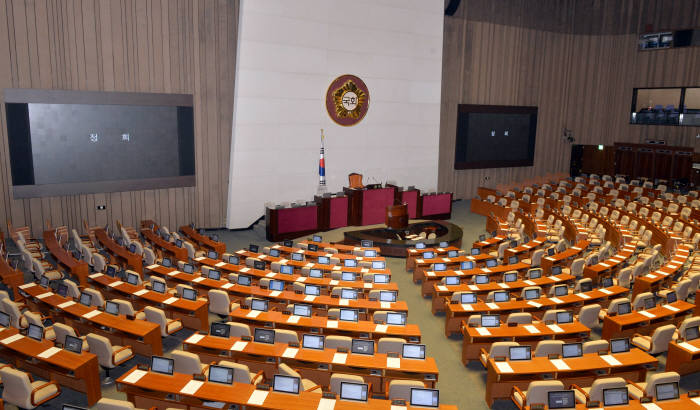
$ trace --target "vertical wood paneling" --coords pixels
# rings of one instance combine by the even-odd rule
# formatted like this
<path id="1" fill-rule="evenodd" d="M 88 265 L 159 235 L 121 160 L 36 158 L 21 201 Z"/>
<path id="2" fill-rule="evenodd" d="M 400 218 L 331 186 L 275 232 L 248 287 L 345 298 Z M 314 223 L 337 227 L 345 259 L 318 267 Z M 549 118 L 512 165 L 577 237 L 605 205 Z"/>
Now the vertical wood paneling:
<path id="1" fill-rule="evenodd" d="M 13 220 L 14 225 L 30 224 L 35 235 L 40 233 L 47 219 L 55 226 L 64 225 L 83 231 L 82 220 L 92 225 L 104 225 L 118 219 L 126 225 L 137 226 L 140 219 L 153 218 L 173 227 L 194 222 L 201 226 L 219 227 L 224 225 L 228 176 L 238 13 L 238 1 L 220 0 L 3 0 L 0 7 L 0 88 L 30 88 L 173 93 L 190 93 L 194 95 L 195 113 L 196 187 L 18 200 L 13 199 L 4 110 L 0 113 L 0 220 Z M 107 211 L 97 211 L 95 207 L 101 204 L 107 205 Z"/>

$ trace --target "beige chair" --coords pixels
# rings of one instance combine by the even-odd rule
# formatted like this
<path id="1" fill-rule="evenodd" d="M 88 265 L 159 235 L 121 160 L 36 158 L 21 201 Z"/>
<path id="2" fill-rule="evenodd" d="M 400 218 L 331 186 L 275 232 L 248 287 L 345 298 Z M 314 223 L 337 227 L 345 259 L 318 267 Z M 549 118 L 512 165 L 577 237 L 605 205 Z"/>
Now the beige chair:
<path id="1" fill-rule="evenodd" d="M 82 351 L 89 351 L 89 346 L 85 336 L 81 336 L 71 327 L 59 322 L 55 322 L 52 327 L 55 333 L 55 342 L 60 344 L 65 345 L 65 340 L 67 335 L 80 338 L 83 342 L 82 347 Z"/>
<path id="2" fill-rule="evenodd" d="M 69 279 L 65 279 L 61 282 L 67 287 L 67 291 L 66 296 L 70 298 L 73 298 L 78 299 L 80 296 L 81 291 L 79 286 L 73 281 Z"/>
<path id="3" fill-rule="evenodd" d="M 561 356 L 562 354 L 562 347 L 565 341 L 559 340 L 543 340 L 538 342 L 534 351 L 533 357 L 545 357 L 555 354 Z"/>
<path id="4" fill-rule="evenodd" d="M 585 326 L 591 329 L 594 327 L 599 325 L 599 315 L 602 307 L 598 304 L 592 304 L 590 305 L 586 305 L 581 308 L 578 315 L 576 317 L 577 320 Z"/>
<path id="5" fill-rule="evenodd" d="M 385 354 L 390 353 L 396 353 L 401 354 L 402 352 L 403 346 L 407 341 L 401 338 L 391 337 L 383 337 L 378 340 L 377 345 L 377 353 Z"/>
<path id="6" fill-rule="evenodd" d="M 578 258 L 574 260 L 569 268 L 562 268 L 562 273 L 569 274 L 576 277 L 580 277 L 583 275 L 583 271 L 585 266 L 585 258 Z"/>
<path id="7" fill-rule="evenodd" d="M 60 388 L 56 381 L 33 381 L 31 375 L 10 367 L 4 367 L 0 369 L 0 375 L 4 386 L 2 399 L 7 404 L 12 404 L 24 409 L 33 409 L 43 404 L 56 397 L 60 394 Z"/>
<path id="8" fill-rule="evenodd" d="M 645 305 L 645 300 L 648 298 L 654 298 L 654 295 L 650 292 L 643 292 L 636 295 L 632 303 L 632 310 L 637 311 L 643 309 Z"/>
<path id="9" fill-rule="evenodd" d="M 605 389 L 616 388 L 622 388 L 626 387 L 626 382 L 624 378 L 620 377 L 607 377 L 609 378 L 596 379 L 590 387 L 580 387 L 575 384 L 571 386 L 575 393 L 576 400 L 581 403 L 585 404 L 591 402 L 596 402 L 603 403 L 603 392 Z"/>
<path id="10" fill-rule="evenodd" d="M 340 396 L 342 382 L 358 383 L 362 384 L 366 382 L 364 380 L 361 376 L 349 374 L 335 373 L 331 375 L 330 382 L 330 392 Z"/>
<path id="11" fill-rule="evenodd" d="M 618 308 L 620 304 L 624 303 L 628 303 L 631 301 L 627 298 L 622 297 L 624 298 L 617 298 L 611 301 L 607 309 L 601 309 L 599 313 L 599 320 L 603 320 L 605 316 L 609 313 L 619 314 L 618 313 Z"/>
<path id="12" fill-rule="evenodd" d="M 308 379 L 302 378 L 300 374 L 284 363 L 280 363 L 278 366 L 278 370 L 280 374 L 293 377 L 298 377 L 301 381 L 302 386 L 305 392 L 313 392 L 321 394 L 321 386 Z"/>
<path id="13" fill-rule="evenodd" d="M 282 343 L 287 344 L 294 343 L 298 344 L 299 342 L 298 336 L 296 332 L 292 330 L 282 329 L 275 329 L 275 334 L 274 339 L 275 343 Z"/>
<path id="14" fill-rule="evenodd" d="M 665 383 L 680 382 L 680 375 L 675 372 L 663 372 L 661 373 L 656 373 L 650 374 L 647 378 L 647 382 L 632 382 L 628 380 L 628 392 L 631 397 L 638 400 L 642 397 L 649 397 L 656 398 L 656 385 Z"/>
<path id="15" fill-rule="evenodd" d="M 102 397 L 96 404 L 94 408 L 96 410 L 140 410 L 135 407 L 133 403 L 123 400 L 118 400 L 106 398 Z"/>
<path id="16" fill-rule="evenodd" d="M 483 347 L 480 351 L 479 359 L 484 368 L 487 368 L 489 358 L 494 357 L 508 357 L 510 347 L 520 346 L 518 342 L 511 341 L 507 341 L 503 342 L 495 342 L 491 344 L 488 354 Z"/>
<path id="17" fill-rule="evenodd" d="M 44 339 L 55 341 L 56 337 L 53 326 L 44 327 L 43 320 L 47 318 L 41 316 L 39 313 L 29 311 L 25 311 L 23 314 L 29 324 L 33 324 L 42 328 L 43 330 L 43 335 Z"/>
<path id="18" fill-rule="evenodd" d="M 566 309 L 550 309 L 545 311 L 542 317 L 541 321 L 544 322 L 557 322 L 557 313 L 564 312 L 566 312 Z"/>
<path id="19" fill-rule="evenodd" d="M 119 299 L 112 299 L 111 301 L 116 303 L 119 308 L 119 314 L 134 318 L 137 320 L 146 320 L 146 314 L 142 311 L 136 311 L 130 301 Z"/>
<path id="20" fill-rule="evenodd" d="M 102 384 L 107 385 L 114 383 L 114 381 L 109 374 L 109 370 L 122 364 L 134 357 L 134 354 L 130 346 L 113 346 L 107 337 L 91 333 L 87 335 L 87 340 L 90 352 L 97 355 L 99 365 L 105 369 L 106 374 Z"/>
<path id="21" fill-rule="evenodd" d="M 202 364 L 198 355 L 193 353 L 180 350 L 173 350 L 171 354 L 174 361 L 174 372 L 188 374 L 206 374 L 209 366 L 205 364 Z"/>
<path id="22" fill-rule="evenodd" d="M 387 398 L 390 400 L 403 400 L 408 403 L 410 401 L 411 391 L 412 388 L 425 388 L 424 383 L 416 380 L 393 380 L 388 384 L 387 393 Z"/>
<path id="23" fill-rule="evenodd" d="M 256 385 L 262 381 L 264 376 L 264 371 L 260 371 L 257 373 L 252 373 L 248 367 L 244 364 L 234 362 L 230 361 L 223 360 L 218 362 L 218 365 L 231 368 L 234 370 L 233 379 L 234 383 L 238 383 L 251 384 Z"/>
<path id="24" fill-rule="evenodd" d="M 105 258 L 100 254 L 98 253 L 93 253 L 91 257 L 91 261 L 95 272 L 104 272 L 107 265 Z"/>
<path id="25" fill-rule="evenodd" d="M 341 348 L 350 351 L 352 343 L 352 338 L 347 336 L 341 336 L 329 335 L 331 336 L 326 336 L 325 341 L 325 348 L 332 349 L 336 349 Z"/>
<path id="26" fill-rule="evenodd" d="M 675 340 L 679 337 L 686 338 L 686 329 L 696 326 L 700 326 L 700 316 L 692 316 L 694 317 L 689 317 L 683 320 L 683 321 L 680 325 L 676 331 L 673 336 L 673 340 Z"/>
<path id="27" fill-rule="evenodd" d="M 507 324 L 511 323 L 522 324 L 528 324 L 532 323 L 532 314 L 528 312 L 515 312 L 509 314 L 506 320 Z"/>
<path id="28" fill-rule="evenodd" d="M 516 406 L 521 410 L 534 404 L 541 404 L 546 405 L 548 402 L 548 392 L 555 391 L 565 390 L 564 384 L 558 380 L 550 380 L 548 381 L 531 381 L 526 391 L 521 391 L 517 386 L 513 386 L 511 395 L 511 399 Z"/>
<path id="29" fill-rule="evenodd" d="M 526 258 L 521 260 L 521 262 L 528 264 L 534 267 L 540 266 L 541 260 L 544 254 L 544 250 L 542 249 L 538 249 L 533 252 L 531 258 Z"/>
<path id="30" fill-rule="evenodd" d="M 103 308 L 105 303 L 104 299 L 102 295 L 98 290 L 91 288 L 87 288 L 83 289 L 84 294 L 85 293 L 91 295 L 91 303 L 90 301 L 91 306 L 94 306 L 99 308 Z"/>
<path id="31" fill-rule="evenodd" d="M 230 328 L 229 336 L 234 337 L 251 336 L 250 327 L 246 324 L 239 323 L 233 322 L 226 322 Z"/>
<path id="32" fill-rule="evenodd" d="M 582 348 L 582 354 L 597 353 L 603 351 L 607 352 L 609 349 L 609 342 L 603 338 L 599 340 L 594 340 L 583 343 Z"/>
<path id="33" fill-rule="evenodd" d="M 10 316 L 10 323 L 12 327 L 19 329 L 23 329 L 27 327 L 28 323 L 26 319 L 20 311 L 19 304 L 9 299 L 2 299 L 0 302 L 0 310 L 1 310 Z"/>
<path id="34" fill-rule="evenodd" d="M 631 341 L 632 344 L 650 354 L 655 355 L 668 351 L 668 346 L 672 339 L 672 338 L 676 331 L 676 327 L 671 324 L 656 328 L 651 336 L 647 336 L 638 334 L 635 334 Z"/>
<path id="35" fill-rule="evenodd" d="M 144 310 L 147 321 L 158 324 L 161 330 L 161 335 L 164 337 L 168 336 L 182 329 L 183 327 L 181 319 L 168 319 L 165 315 L 164 311 L 160 309 L 151 306 L 147 306 Z"/>

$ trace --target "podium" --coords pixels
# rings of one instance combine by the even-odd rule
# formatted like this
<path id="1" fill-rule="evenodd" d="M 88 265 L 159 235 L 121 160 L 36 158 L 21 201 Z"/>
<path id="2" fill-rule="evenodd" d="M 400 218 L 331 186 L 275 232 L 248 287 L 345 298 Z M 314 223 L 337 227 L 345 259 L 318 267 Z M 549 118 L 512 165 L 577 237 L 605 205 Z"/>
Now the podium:
<path id="1" fill-rule="evenodd" d="M 404 229 L 408 226 L 408 208 L 407 204 L 403 203 L 397 205 L 393 205 L 386 208 L 386 219 L 385 224 L 391 229 L 399 230 Z"/>
<path id="2" fill-rule="evenodd" d="M 393 206 L 397 188 L 394 186 L 370 188 L 357 189 L 344 188 L 344 192 L 349 197 L 348 220 L 348 224 L 358 226 L 381 224 L 385 221 L 386 207 Z"/>

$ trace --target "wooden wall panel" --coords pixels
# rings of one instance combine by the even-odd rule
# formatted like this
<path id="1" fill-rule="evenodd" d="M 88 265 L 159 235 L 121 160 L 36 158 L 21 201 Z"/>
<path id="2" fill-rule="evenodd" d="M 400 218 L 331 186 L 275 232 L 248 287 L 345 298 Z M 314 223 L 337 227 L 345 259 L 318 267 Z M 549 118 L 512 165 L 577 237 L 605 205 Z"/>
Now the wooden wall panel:
<path id="1" fill-rule="evenodd" d="M 91 225 L 104 225 L 118 219 L 126 225 L 137 226 L 141 219 L 152 218 L 172 228 L 193 222 L 200 226 L 223 227 L 226 209 L 238 18 L 238 0 L 3 0 L 0 7 L 0 88 L 25 88 L 172 93 L 194 94 L 195 117 L 196 187 L 16 200 L 12 195 L 4 107 L 0 116 L 0 220 L 10 220 L 16 225 L 31 225 L 34 235 L 40 234 L 47 219 L 55 226 L 64 224 L 83 232 L 82 221 L 86 220 Z M 106 205 L 106 211 L 96 211 L 96 205 Z"/>
<path id="2" fill-rule="evenodd" d="M 615 141 L 634 142 L 662 138 L 672 145 L 699 146 L 695 137 L 700 131 L 700 127 L 646 126 L 630 125 L 628 121 L 633 88 L 692 85 L 700 85 L 700 47 L 641 52 L 637 51 L 637 33 L 628 33 L 641 24 L 638 19 L 649 14 L 648 7 L 662 7 L 658 1 L 632 2 L 628 1 L 614 2 L 603 0 L 594 3 L 604 10 L 614 10 L 614 17 L 606 17 L 606 23 L 596 27 L 593 33 L 580 34 L 580 30 L 573 27 L 575 20 L 589 18 L 578 15 L 579 10 L 591 10 L 580 5 L 591 3 L 570 0 L 544 3 L 552 5 L 544 8 L 555 22 L 565 18 L 570 24 L 540 24 L 544 11 L 530 12 L 525 0 L 508 0 L 492 7 L 482 0 L 464 0 L 455 17 L 445 17 L 443 51 L 443 71 L 439 175 L 439 189 L 455 192 L 457 198 L 470 198 L 476 196 L 476 188 L 481 185 L 493 186 L 555 172 L 568 172 L 571 146 L 562 136 L 563 127 L 572 130 L 577 144 L 612 145 Z M 453 170 L 457 112 L 457 106 L 461 104 L 535 105 L 539 107 L 534 165 L 530 167 L 464 170 Z M 673 7 L 655 20 L 676 27 L 681 24 L 700 27 L 700 14 L 695 14 L 693 24 L 688 19 L 687 8 Z M 700 0 L 683 0 L 684 4 L 694 10 L 700 10 Z M 606 24 L 625 26 L 611 29 Z M 493 21 L 504 21 L 510 24 L 501 24 Z"/>

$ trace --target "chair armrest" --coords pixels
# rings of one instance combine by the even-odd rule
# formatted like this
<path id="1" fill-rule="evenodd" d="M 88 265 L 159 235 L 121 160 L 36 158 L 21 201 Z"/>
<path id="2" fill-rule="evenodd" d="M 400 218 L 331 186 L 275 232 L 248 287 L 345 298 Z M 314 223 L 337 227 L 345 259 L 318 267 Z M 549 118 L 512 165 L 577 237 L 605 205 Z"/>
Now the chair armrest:
<path id="1" fill-rule="evenodd" d="M 116 364 L 115 359 L 116 354 L 122 351 L 127 350 L 131 350 L 132 348 L 132 346 L 128 345 L 124 346 L 123 346 L 119 349 L 113 351 L 112 354 L 112 358 L 111 356 L 112 363 Z M 132 353 L 133 355 L 133 352 Z"/>
<path id="2" fill-rule="evenodd" d="M 54 395 L 49 397 L 44 400 L 44 402 L 59 395 L 60 393 L 60 386 L 54 381 L 49 381 L 33 389 L 31 393 L 31 403 L 33 406 L 37 406 L 37 403 L 35 401 L 35 393 L 40 390 L 51 385 L 56 385 L 57 391 Z"/>
<path id="3" fill-rule="evenodd" d="M 512 396 L 513 395 L 517 393 L 522 399 L 522 400 L 524 404 L 526 400 L 526 396 L 525 395 L 518 386 L 514 385 L 511 391 Z"/>
<path id="4" fill-rule="evenodd" d="M 634 382 L 630 380 L 626 380 L 626 383 L 631 385 L 638 389 L 643 395 L 645 390 Z"/>
<path id="5" fill-rule="evenodd" d="M 632 338 L 639 337 L 643 337 L 644 335 L 635 332 L 632 337 Z"/>
<path id="6" fill-rule="evenodd" d="M 255 384 L 257 379 L 260 378 L 262 379 L 264 375 L 264 370 L 261 370 L 255 374 L 251 380 L 251 384 Z"/>
<path id="7" fill-rule="evenodd" d="M 322 388 L 322 386 L 321 385 L 317 385 L 313 387 L 306 390 L 303 391 L 305 392 L 310 392 L 314 390 Z"/>
<path id="8" fill-rule="evenodd" d="M 582 389 L 582 388 L 575 384 L 571 384 L 570 389 L 574 389 L 577 390 L 585 396 L 587 402 L 590 401 L 590 395 Z"/>
<path id="9" fill-rule="evenodd" d="M 483 348 L 480 348 L 480 354 L 483 354 L 487 359 L 489 356 L 489 355 L 487 351 Z"/>

